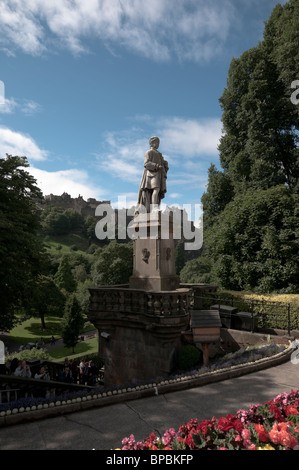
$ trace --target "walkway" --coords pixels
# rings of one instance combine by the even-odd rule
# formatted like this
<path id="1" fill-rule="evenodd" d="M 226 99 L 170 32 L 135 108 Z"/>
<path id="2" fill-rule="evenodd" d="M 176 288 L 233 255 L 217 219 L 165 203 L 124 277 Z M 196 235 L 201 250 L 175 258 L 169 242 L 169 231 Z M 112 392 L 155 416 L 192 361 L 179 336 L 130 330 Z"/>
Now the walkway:
<path id="1" fill-rule="evenodd" d="M 0 450 L 109 450 L 121 446 L 121 439 L 133 433 L 138 441 L 145 438 L 153 431 L 163 434 L 166 429 L 172 427 L 176 429 L 190 419 L 195 417 L 199 420 L 224 416 L 229 413 L 233 414 L 241 408 L 248 409 L 251 404 L 263 403 L 273 398 L 280 393 L 299 388 L 299 365 L 288 363 L 251 374 L 217 383 L 196 388 L 123 403 L 105 407 L 67 415 L 4 428 L 0 428 Z"/>

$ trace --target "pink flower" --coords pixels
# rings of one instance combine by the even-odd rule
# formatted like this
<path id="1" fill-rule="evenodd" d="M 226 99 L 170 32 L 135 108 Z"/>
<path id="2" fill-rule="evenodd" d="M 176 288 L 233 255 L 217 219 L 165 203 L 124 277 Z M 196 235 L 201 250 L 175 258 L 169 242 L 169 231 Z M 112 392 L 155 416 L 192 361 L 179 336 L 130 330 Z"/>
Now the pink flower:
<path id="1" fill-rule="evenodd" d="M 247 448 L 251 445 L 251 434 L 250 430 L 246 429 L 243 429 L 241 435 L 243 439 L 243 445 L 246 449 Z"/>

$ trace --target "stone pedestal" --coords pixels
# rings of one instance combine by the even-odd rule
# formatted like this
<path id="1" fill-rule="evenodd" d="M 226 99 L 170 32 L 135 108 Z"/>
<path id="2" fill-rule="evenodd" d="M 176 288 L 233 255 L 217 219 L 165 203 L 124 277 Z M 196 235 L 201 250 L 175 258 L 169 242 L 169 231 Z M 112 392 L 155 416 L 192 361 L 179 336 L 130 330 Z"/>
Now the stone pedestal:
<path id="1" fill-rule="evenodd" d="M 98 330 L 99 344 L 99 355 L 105 364 L 104 385 L 112 385 L 134 383 L 138 381 L 145 381 L 169 374 L 175 367 L 178 353 L 181 347 L 181 332 L 186 329 L 189 323 L 189 289 L 180 289 L 170 292 L 151 292 L 118 287 L 99 287 L 90 289 L 90 308 L 88 314 L 88 318 Z"/>
<path id="2" fill-rule="evenodd" d="M 175 270 L 175 247 L 173 235 L 173 218 L 167 214 L 161 213 L 161 210 L 153 213 L 141 214 L 133 221 L 130 227 L 132 237 L 135 236 L 134 243 L 134 255 L 133 274 L 130 279 L 130 288 L 137 289 L 159 291 L 167 291 L 176 290 L 179 286 L 180 282 Z"/>

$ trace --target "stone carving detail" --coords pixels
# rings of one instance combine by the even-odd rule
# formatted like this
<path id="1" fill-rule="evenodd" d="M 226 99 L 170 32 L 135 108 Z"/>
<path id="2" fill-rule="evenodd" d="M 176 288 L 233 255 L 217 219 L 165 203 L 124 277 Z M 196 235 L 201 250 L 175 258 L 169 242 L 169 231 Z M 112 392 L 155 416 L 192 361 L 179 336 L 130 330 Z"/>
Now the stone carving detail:
<path id="1" fill-rule="evenodd" d="M 142 260 L 146 263 L 148 264 L 148 262 L 150 255 L 150 251 L 147 250 L 147 248 L 144 248 L 142 251 L 142 256 L 143 254 Z"/>
<path id="2" fill-rule="evenodd" d="M 137 312 L 140 314 L 176 316 L 187 315 L 189 308 L 189 289 L 181 289 L 180 291 L 166 292 L 148 292 L 125 288 L 101 287 L 90 289 L 91 296 L 90 313 L 91 317 L 93 312 L 125 312 L 132 313 Z"/>

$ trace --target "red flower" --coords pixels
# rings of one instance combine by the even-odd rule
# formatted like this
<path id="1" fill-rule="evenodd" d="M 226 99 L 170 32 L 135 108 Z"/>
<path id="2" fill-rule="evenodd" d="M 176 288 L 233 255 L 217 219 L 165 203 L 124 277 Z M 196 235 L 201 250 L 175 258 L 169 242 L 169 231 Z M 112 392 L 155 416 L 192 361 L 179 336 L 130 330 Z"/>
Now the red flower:
<path id="1" fill-rule="evenodd" d="M 220 431 L 225 432 L 226 432 L 234 427 L 233 425 L 227 418 L 223 417 L 218 419 L 217 427 Z"/>
<path id="2" fill-rule="evenodd" d="M 296 409 L 294 405 L 289 405 L 285 408 L 285 412 L 287 416 L 291 414 L 292 415 L 299 415 L 299 411 Z"/>
<path id="3" fill-rule="evenodd" d="M 233 426 L 236 431 L 237 431 L 240 435 L 244 427 L 243 422 L 242 424 L 241 420 L 236 420 L 233 422 Z"/>
<path id="4" fill-rule="evenodd" d="M 187 445 L 190 449 L 194 449 L 194 445 L 191 433 L 187 435 L 184 440 L 186 447 Z"/>
<path id="5" fill-rule="evenodd" d="M 272 430 L 269 433 L 269 437 L 271 441 L 275 444 L 279 444 L 283 446 L 291 449 L 297 445 L 298 441 L 295 436 L 294 436 L 289 432 L 289 428 L 287 424 L 288 423 L 274 423 Z"/>
<path id="6" fill-rule="evenodd" d="M 258 434 L 258 438 L 260 442 L 268 442 L 268 436 L 266 431 L 263 425 L 259 424 L 255 424 L 254 427 L 256 431 Z"/>
<path id="7" fill-rule="evenodd" d="M 272 404 L 270 407 L 269 411 L 274 414 L 274 419 L 278 421 L 283 421 L 284 418 L 283 417 L 281 413 L 281 412 L 278 407 Z"/>
<path id="8" fill-rule="evenodd" d="M 280 444 L 283 445 L 283 446 L 291 449 L 297 445 L 298 443 L 297 439 L 293 435 L 288 432 L 282 431 L 281 433 Z"/>

